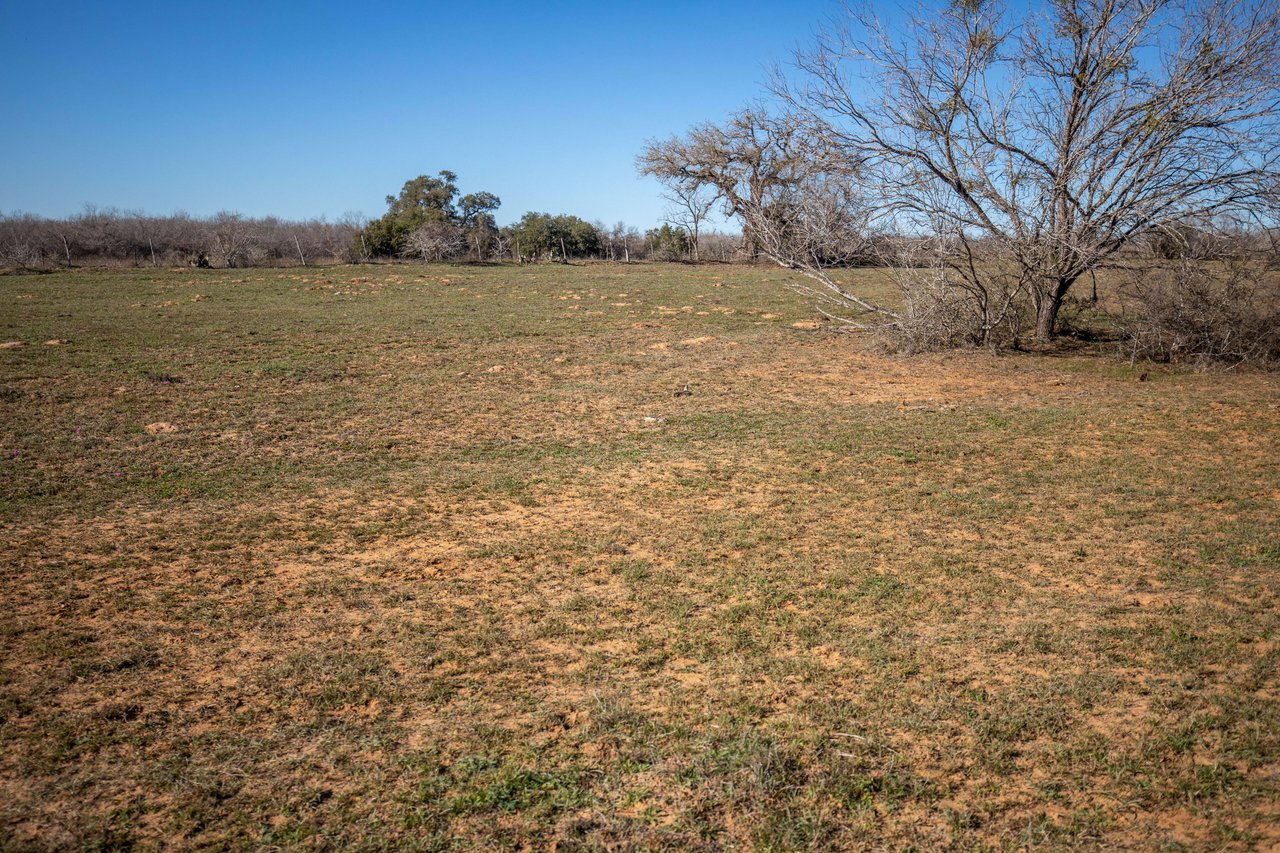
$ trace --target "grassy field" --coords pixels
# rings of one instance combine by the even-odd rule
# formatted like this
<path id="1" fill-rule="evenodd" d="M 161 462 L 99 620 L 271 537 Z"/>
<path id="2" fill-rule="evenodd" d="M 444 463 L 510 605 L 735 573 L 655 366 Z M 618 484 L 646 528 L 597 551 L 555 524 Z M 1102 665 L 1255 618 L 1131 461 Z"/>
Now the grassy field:
<path id="1" fill-rule="evenodd" d="M 815 329 L 813 309 L 783 288 L 781 271 L 714 266 L 387 267 L 276 270 L 80 272 L 0 278 L 0 540 L 0 839 L 7 848 L 783 849 L 1269 849 L 1280 843 L 1280 376 L 1178 373 L 1099 356 L 968 353 L 893 359 L 868 352 L 857 337 Z"/>

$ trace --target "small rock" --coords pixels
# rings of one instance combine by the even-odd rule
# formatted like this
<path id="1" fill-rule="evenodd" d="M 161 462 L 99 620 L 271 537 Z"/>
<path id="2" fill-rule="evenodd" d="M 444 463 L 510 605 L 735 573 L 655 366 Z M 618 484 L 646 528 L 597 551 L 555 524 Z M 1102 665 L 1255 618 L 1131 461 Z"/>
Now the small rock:
<path id="1" fill-rule="evenodd" d="M 150 435 L 169 434 L 177 432 L 177 428 L 170 423 L 166 422 L 155 422 L 145 426 L 144 431 Z"/>
<path id="2" fill-rule="evenodd" d="M 804 330 L 817 330 L 821 328 L 821 324 L 816 321 L 799 321 L 791 324 L 792 329 L 793 328 Z"/>

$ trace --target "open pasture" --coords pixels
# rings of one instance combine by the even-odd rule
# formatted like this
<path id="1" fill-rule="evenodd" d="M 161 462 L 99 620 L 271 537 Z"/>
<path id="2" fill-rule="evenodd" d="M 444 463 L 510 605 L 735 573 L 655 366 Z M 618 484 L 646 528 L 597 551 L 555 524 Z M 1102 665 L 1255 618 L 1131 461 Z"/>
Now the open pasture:
<path id="1" fill-rule="evenodd" d="M 813 308 L 781 287 L 782 271 L 725 266 L 583 265 L 80 272 L 0 278 L 1 340 L 0 404 L 0 838 L 6 848 L 213 847 L 311 849 L 1001 849 L 1018 848 L 1265 849 L 1280 842 L 1280 379 L 1263 373 L 1182 373 L 1095 356 L 963 353 L 895 359 L 867 351 L 858 337 L 815 329 Z"/>

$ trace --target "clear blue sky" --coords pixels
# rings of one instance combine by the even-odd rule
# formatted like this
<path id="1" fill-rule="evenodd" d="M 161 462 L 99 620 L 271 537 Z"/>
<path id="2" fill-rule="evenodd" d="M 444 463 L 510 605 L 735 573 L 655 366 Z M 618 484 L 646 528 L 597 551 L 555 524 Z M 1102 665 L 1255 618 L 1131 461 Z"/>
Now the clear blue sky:
<path id="1" fill-rule="evenodd" d="M 64 217 L 90 204 L 163 214 L 181 209 L 200 216 L 224 210 L 302 218 L 356 211 L 376 217 L 407 178 L 448 168 L 458 173 L 461 192 L 489 190 L 503 199 L 498 221 L 506 224 L 531 209 L 650 227 L 662 217 L 658 185 L 635 176 L 633 160 L 646 138 L 671 135 L 704 118 L 717 120 L 760 94 L 771 62 L 787 62 L 794 46 L 809 43 L 814 29 L 838 8 L 832 0 L 610 3 L 600 2 L 158 2 L 37 3 L 30 0 L 0 0 L 0 197 L 0 209 Z"/>

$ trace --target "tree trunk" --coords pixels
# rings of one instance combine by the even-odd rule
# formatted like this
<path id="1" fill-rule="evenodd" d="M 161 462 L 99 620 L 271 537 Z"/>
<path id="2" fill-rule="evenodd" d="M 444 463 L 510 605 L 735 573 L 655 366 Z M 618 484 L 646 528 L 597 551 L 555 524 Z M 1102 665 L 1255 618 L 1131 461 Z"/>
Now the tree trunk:
<path id="1" fill-rule="evenodd" d="M 1076 279 L 1072 278 L 1061 278 L 1056 280 L 1048 292 L 1044 293 L 1037 305 L 1036 340 L 1040 343 L 1049 343 L 1056 333 L 1056 322 L 1064 297 Z"/>

